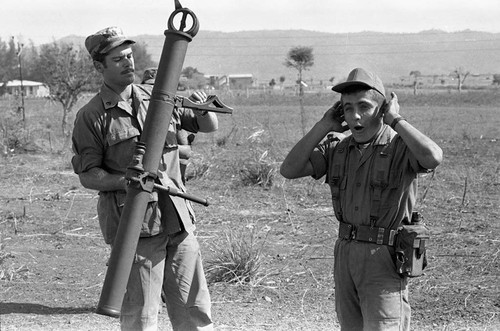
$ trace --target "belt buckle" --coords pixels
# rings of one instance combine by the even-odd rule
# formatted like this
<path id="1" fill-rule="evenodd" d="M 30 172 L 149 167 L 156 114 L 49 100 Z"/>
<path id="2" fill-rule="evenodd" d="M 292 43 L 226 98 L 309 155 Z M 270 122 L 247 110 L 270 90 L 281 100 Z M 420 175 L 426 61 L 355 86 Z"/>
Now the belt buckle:
<path id="1" fill-rule="evenodd" d="M 394 246 L 395 238 L 395 237 L 397 233 L 397 231 L 395 230 L 390 230 L 390 232 L 388 244 L 390 246 Z"/>
<path id="2" fill-rule="evenodd" d="M 356 237 L 357 233 L 356 229 L 353 224 L 352 226 L 350 238 L 352 240 L 356 240 Z"/>

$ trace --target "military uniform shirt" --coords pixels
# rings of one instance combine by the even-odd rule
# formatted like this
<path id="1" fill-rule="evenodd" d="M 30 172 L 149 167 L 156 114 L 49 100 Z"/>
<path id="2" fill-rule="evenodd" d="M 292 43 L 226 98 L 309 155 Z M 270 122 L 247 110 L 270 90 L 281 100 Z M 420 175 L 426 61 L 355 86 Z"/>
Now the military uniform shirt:
<path id="1" fill-rule="evenodd" d="M 348 176 L 345 186 L 340 189 L 340 203 L 344 222 L 359 225 L 369 225 L 394 229 L 398 227 L 403 219 L 410 220 L 417 195 L 417 173 L 427 171 L 421 167 L 412 153 L 399 135 L 387 125 L 383 125 L 383 127 L 372 143 L 361 153 L 354 139 L 348 137 L 343 139 L 350 139 L 347 149 L 347 153 L 343 153 L 347 158 L 344 176 Z M 372 179 L 377 168 L 375 163 L 380 159 L 375 156 L 385 144 L 391 144 L 393 154 L 390 169 L 386 169 L 389 173 L 388 185 L 381 192 L 381 200 L 378 220 L 372 225 L 370 220 L 373 194 Z M 332 175 L 332 168 L 333 158 L 340 157 L 336 151 L 337 145 L 326 143 L 319 146 L 311 155 L 310 160 L 313 166 L 314 172 L 313 178 L 318 179 L 325 175 L 328 184 Z"/>
<path id="2" fill-rule="evenodd" d="M 122 100 L 120 96 L 105 85 L 101 86 L 101 91 L 88 102 L 76 115 L 73 133 L 73 149 L 75 154 L 72 159 L 72 163 L 75 173 L 79 174 L 95 167 L 99 167 L 112 174 L 124 175 L 134 153 L 136 144 L 142 132 L 150 100 L 151 86 L 132 84 L 132 104 Z M 160 161 L 158 172 L 158 179 L 161 185 L 177 188 L 185 193 L 185 187 L 182 181 L 179 166 L 179 156 L 176 138 L 176 131 L 179 127 L 195 133 L 199 130 L 195 114 L 189 109 L 174 109 L 169 126 L 163 154 Z M 155 220 L 153 224 L 143 224 L 142 236 L 149 236 L 157 234 L 165 228 L 170 233 L 175 233 L 182 230 L 192 232 L 194 228 L 194 213 L 189 202 L 182 198 L 174 196 L 168 196 L 160 191 L 160 202 L 161 220 Z M 125 191 L 99 192 L 98 211 L 100 224 L 106 242 L 111 244 L 114 239 L 126 194 Z M 151 201 L 158 200 L 158 193 L 154 192 L 151 196 Z"/>

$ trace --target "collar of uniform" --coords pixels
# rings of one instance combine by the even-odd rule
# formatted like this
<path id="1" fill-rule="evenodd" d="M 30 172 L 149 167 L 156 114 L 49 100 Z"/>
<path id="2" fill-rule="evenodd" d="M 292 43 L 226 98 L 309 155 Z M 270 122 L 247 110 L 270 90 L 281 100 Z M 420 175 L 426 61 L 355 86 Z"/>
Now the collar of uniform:
<path id="1" fill-rule="evenodd" d="M 133 96 L 141 101 L 146 100 L 150 100 L 150 95 L 152 88 L 151 89 L 148 85 L 148 88 L 144 89 L 146 87 L 143 85 L 139 85 L 133 84 L 132 86 L 133 92 Z M 149 94 L 145 91 L 149 91 Z"/>
<path id="2" fill-rule="evenodd" d="M 393 130 L 389 129 L 389 126 L 384 124 L 380 132 L 376 138 L 374 142 L 374 145 L 385 145 L 389 144 L 395 133 Z"/>
<path id="3" fill-rule="evenodd" d="M 378 132 L 373 140 L 371 140 L 370 145 L 386 145 L 390 142 L 393 135 L 393 131 L 388 129 L 390 127 L 387 125 L 383 125 L 379 132 Z M 351 138 L 349 142 L 349 148 L 358 146 L 358 143 L 351 137 Z"/>
<path id="4" fill-rule="evenodd" d="M 104 108 L 107 110 L 116 107 L 120 102 L 124 102 L 118 94 L 117 94 L 110 88 L 104 83 L 101 88 L 100 95 L 103 102 Z M 132 96 L 134 100 L 133 103 L 137 99 L 141 100 L 139 101 L 150 99 L 149 95 L 143 90 L 138 87 L 134 84 L 132 84 Z M 125 105 L 126 111 L 129 112 L 127 107 L 129 106 Z"/>
<path id="5" fill-rule="evenodd" d="M 119 101 L 122 101 L 120 96 L 117 94 L 110 88 L 105 84 L 103 84 L 101 88 L 100 95 L 101 98 L 105 109 L 107 110 L 116 106 L 117 105 Z"/>

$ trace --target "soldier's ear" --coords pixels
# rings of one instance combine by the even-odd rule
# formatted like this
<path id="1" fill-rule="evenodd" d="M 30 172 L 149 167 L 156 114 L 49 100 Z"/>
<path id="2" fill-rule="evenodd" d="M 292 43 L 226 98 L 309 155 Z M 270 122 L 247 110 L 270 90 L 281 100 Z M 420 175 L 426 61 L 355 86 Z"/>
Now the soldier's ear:
<path id="1" fill-rule="evenodd" d="M 103 63 L 102 63 L 98 61 L 93 61 L 94 66 L 96 70 L 100 73 L 102 73 L 104 68 L 104 67 Z"/>
<path id="2" fill-rule="evenodd" d="M 384 115 L 387 111 L 389 107 L 389 106 L 386 100 L 384 99 L 381 106 L 380 105 L 379 113 L 379 117 L 383 117 Z"/>

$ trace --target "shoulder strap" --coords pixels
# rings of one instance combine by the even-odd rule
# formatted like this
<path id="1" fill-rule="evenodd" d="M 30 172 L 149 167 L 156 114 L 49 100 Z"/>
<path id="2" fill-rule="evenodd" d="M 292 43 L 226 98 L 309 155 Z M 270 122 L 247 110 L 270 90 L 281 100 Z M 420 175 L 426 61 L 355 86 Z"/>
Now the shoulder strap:
<path id="1" fill-rule="evenodd" d="M 372 192 L 370 215 L 370 224 L 374 227 L 380 216 L 380 212 L 382 191 L 388 187 L 389 181 L 390 170 L 394 152 L 393 145 L 390 141 L 386 145 L 377 146 L 376 154 L 373 160 L 374 168 L 372 172 L 371 184 Z"/>
<path id="2" fill-rule="evenodd" d="M 142 91 L 149 95 L 151 95 L 152 91 L 152 85 L 146 84 L 133 84 Z"/>
<path id="3" fill-rule="evenodd" d="M 104 152 L 109 147 L 108 136 L 111 118 L 111 117 L 108 111 L 106 110 L 105 109 L 102 116 L 102 120 L 103 124 L 101 128 L 103 137 L 104 145 Z"/>
<path id="4" fill-rule="evenodd" d="M 341 223 L 343 221 L 342 210 L 340 199 L 340 192 L 341 188 L 345 188 L 346 179 L 345 172 L 348 156 L 348 148 L 350 141 L 352 138 L 349 136 L 338 143 L 333 153 L 331 153 L 330 159 L 331 169 L 329 173 L 328 183 L 329 183 L 331 191 L 333 205 L 336 217 Z"/>

